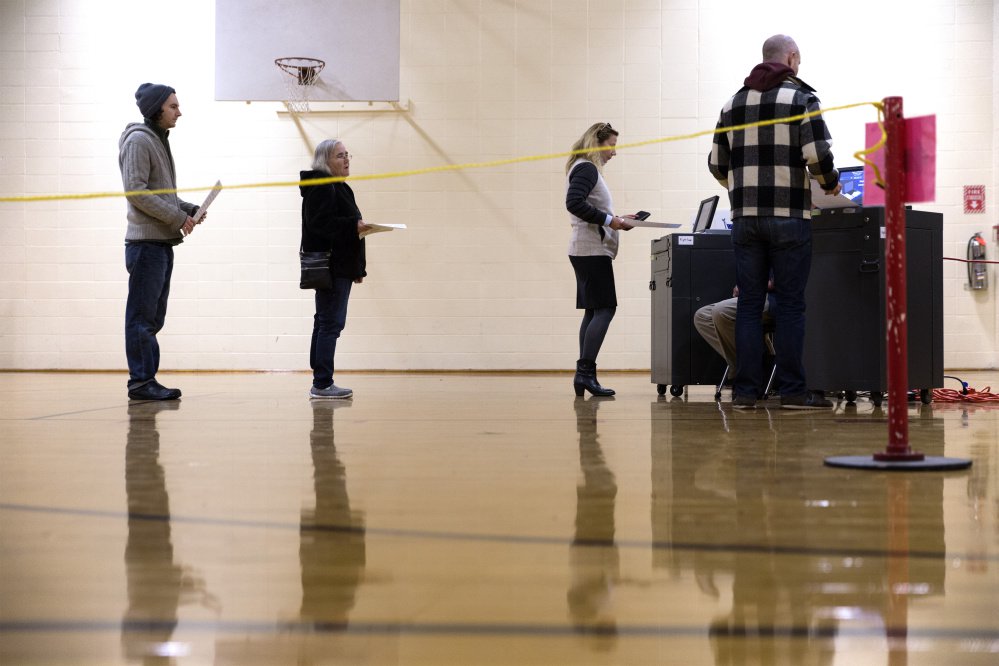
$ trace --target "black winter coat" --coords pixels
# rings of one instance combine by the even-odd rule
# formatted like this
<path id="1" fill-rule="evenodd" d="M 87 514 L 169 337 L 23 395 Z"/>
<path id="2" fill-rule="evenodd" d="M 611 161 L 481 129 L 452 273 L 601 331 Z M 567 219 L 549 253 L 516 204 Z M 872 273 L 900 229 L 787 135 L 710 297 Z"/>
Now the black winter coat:
<path id="1" fill-rule="evenodd" d="M 309 186 L 299 186 L 302 198 L 302 248 L 307 251 L 331 251 L 331 267 L 332 276 L 354 280 L 366 276 L 365 242 L 358 237 L 357 225 L 362 216 L 356 204 L 353 191 L 345 181 L 325 185 Z M 301 181 L 329 177 L 328 173 L 310 170 L 300 172 Z"/>

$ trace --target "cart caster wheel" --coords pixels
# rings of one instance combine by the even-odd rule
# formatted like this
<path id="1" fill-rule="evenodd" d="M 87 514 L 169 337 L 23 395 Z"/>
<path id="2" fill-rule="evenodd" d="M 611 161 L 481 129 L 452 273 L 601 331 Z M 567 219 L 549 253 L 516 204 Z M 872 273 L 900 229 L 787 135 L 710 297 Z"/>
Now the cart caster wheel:
<path id="1" fill-rule="evenodd" d="M 679 397 L 683 395 L 684 390 L 684 386 L 680 385 L 672 385 L 670 388 L 670 394 L 675 397 Z"/>
<path id="2" fill-rule="evenodd" d="M 853 390 L 847 390 L 844 394 L 845 400 L 849 403 L 855 403 L 857 398 L 857 392 Z"/>
<path id="3" fill-rule="evenodd" d="M 667 385 L 663 384 L 657 384 L 657 393 L 660 397 L 661 396 L 665 395 L 667 389 Z"/>
<path id="4" fill-rule="evenodd" d="M 922 403 L 927 405 L 932 403 L 932 393 L 931 389 L 920 389 L 920 399 Z"/>
<path id="5" fill-rule="evenodd" d="M 870 391 L 870 398 L 872 402 L 875 406 L 880 407 L 883 401 L 883 393 L 879 391 Z"/>

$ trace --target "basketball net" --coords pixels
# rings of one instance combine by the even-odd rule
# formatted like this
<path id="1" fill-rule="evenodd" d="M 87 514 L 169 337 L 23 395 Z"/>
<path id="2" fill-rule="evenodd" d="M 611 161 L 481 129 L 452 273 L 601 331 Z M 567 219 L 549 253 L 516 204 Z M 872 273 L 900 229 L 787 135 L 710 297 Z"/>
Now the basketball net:
<path id="1" fill-rule="evenodd" d="M 310 112 L 309 101 L 312 93 L 317 85 L 319 75 L 326 63 L 320 59 L 304 57 L 284 57 L 274 60 L 275 64 L 281 72 L 286 94 L 285 103 L 289 111 L 295 113 Z"/>

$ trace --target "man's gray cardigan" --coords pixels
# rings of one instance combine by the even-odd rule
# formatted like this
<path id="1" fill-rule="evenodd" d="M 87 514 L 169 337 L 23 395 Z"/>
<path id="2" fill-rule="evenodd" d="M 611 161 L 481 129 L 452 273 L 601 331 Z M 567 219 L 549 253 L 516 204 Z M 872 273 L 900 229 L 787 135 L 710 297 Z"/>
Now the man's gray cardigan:
<path id="1" fill-rule="evenodd" d="M 165 144 L 152 129 L 141 123 L 130 123 L 122 134 L 119 143 L 119 163 L 125 192 L 147 190 L 176 189 L 176 175 L 172 159 Z M 198 206 L 181 200 L 176 193 L 127 197 L 128 204 L 126 241 L 157 241 L 175 244 L 184 241 L 180 229 L 189 216 L 195 213 Z"/>

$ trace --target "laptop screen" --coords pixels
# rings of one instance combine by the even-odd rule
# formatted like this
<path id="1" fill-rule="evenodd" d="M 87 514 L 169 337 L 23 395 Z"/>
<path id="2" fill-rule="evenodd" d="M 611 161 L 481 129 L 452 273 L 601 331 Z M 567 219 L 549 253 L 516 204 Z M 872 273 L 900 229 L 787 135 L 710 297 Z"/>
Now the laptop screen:
<path id="1" fill-rule="evenodd" d="M 720 197 L 716 195 L 702 201 L 699 206 L 694 222 L 693 229 L 693 234 L 710 228 L 714 215 L 715 209 Z"/>
<path id="2" fill-rule="evenodd" d="M 855 204 L 859 206 L 863 204 L 864 176 L 864 170 L 863 166 L 852 166 L 839 168 L 840 182 L 842 186 L 842 194 L 848 198 Z"/>

